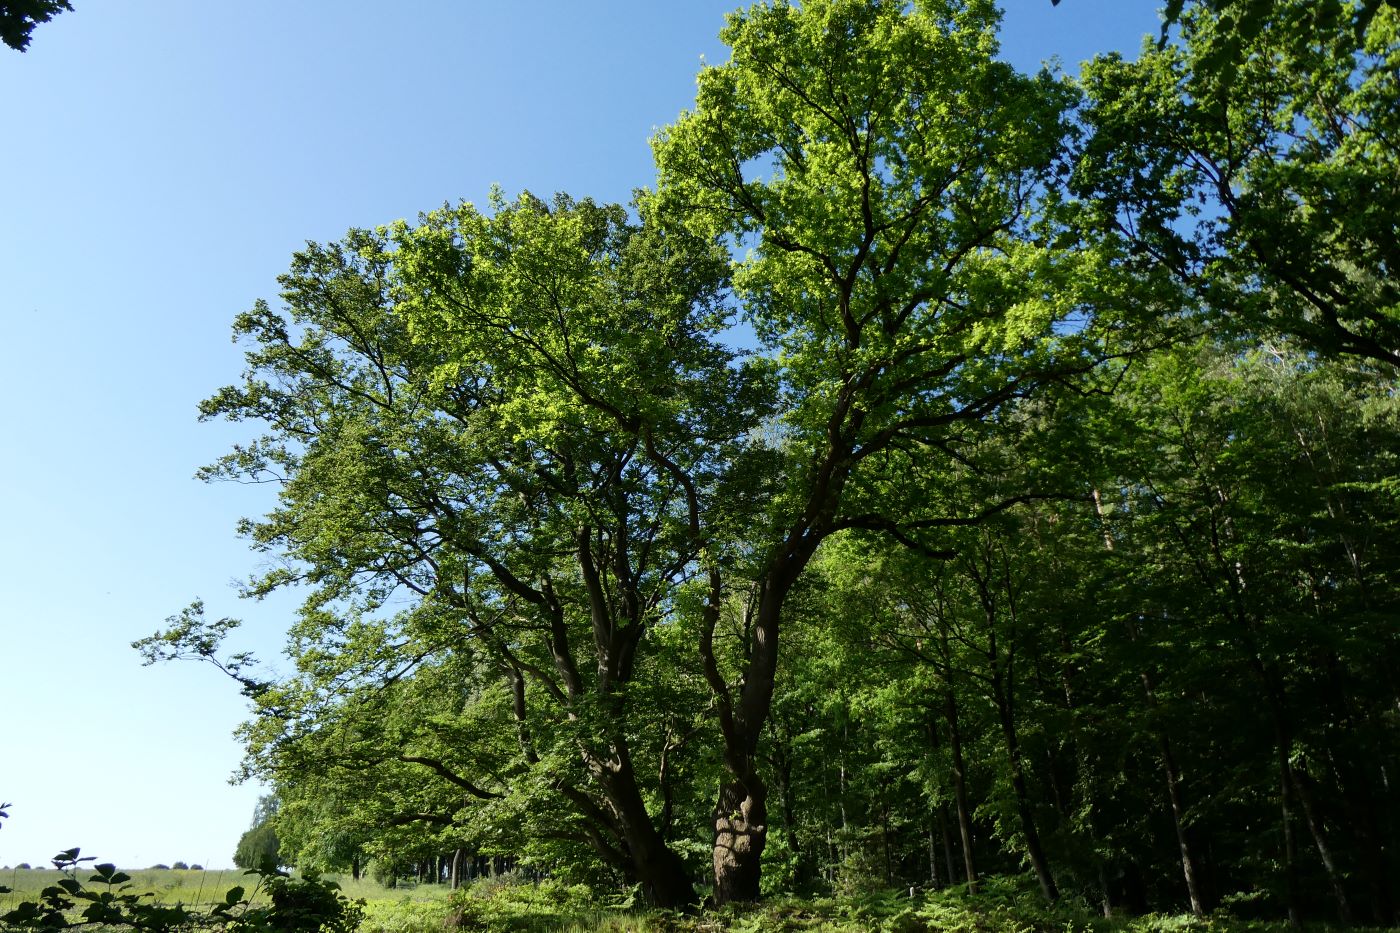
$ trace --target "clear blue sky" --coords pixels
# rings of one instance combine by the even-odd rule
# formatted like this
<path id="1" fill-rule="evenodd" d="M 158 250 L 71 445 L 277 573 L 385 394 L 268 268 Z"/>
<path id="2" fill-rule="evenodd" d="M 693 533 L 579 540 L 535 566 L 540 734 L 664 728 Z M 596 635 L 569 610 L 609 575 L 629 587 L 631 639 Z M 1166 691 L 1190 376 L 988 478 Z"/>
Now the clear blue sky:
<path id="1" fill-rule="evenodd" d="M 231 733 L 246 711 L 234 685 L 211 668 L 190 664 L 143 668 L 129 645 L 198 596 L 212 615 L 246 619 L 240 646 L 276 661 L 293 601 L 242 602 L 231 585 L 259 567 L 234 530 L 235 518 L 267 508 L 270 489 L 197 483 L 191 474 L 249 433 L 235 426 L 197 424 L 196 402 L 239 376 L 241 355 L 228 339 L 230 320 L 259 297 L 271 298 L 294 248 L 461 199 L 484 202 L 491 185 L 623 201 L 653 178 L 647 139 L 690 103 L 700 58 L 725 60 L 716 34 L 733 3 L 710 0 L 540 0 L 536 2 L 315 0 L 73 0 L 76 10 L 38 28 L 27 54 L 0 48 L 4 143 L 0 145 L 0 491 L 0 800 L 15 804 L 0 837 L 0 865 L 40 864 L 66 846 L 133 868 L 177 859 L 225 867 L 252 813 L 259 788 L 226 783 L 241 754 Z M 1069 67 L 1099 50 L 1136 51 L 1141 36 L 1158 28 L 1154 0 L 1008 0 L 1003 56 L 1024 69 L 1056 55 Z"/>

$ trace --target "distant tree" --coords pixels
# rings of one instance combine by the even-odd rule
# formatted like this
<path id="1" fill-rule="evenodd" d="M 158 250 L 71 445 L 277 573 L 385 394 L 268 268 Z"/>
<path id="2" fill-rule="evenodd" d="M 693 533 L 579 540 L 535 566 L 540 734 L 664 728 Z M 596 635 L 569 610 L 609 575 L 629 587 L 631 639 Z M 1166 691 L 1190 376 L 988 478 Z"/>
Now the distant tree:
<path id="1" fill-rule="evenodd" d="M 26 862 L 22 862 L 14 867 L 18 870 L 30 870 L 32 866 Z"/>
<path id="2" fill-rule="evenodd" d="M 279 863 L 280 843 L 272 823 L 278 809 L 278 799 L 272 795 L 265 795 L 258 800 L 250 829 L 241 836 L 233 857 L 234 863 L 238 868 L 268 870 L 275 868 Z"/>
<path id="3" fill-rule="evenodd" d="M 164 863 L 157 863 L 153 865 L 147 870 L 169 870 L 170 866 Z"/>
<path id="4" fill-rule="evenodd" d="M 34 26 L 48 21 L 60 12 L 73 10 L 71 4 L 66 0 L 0 0 L 0 40 L 13 49 L 23 52 L 28 48 Z"/>
<path id="5" fill-rule="evenodd" d="M 271 822 L 280 810 L 280 799 L 273 794 L 261 795 L 256 804 L 250 830 L 262 824 Z"/>
<path id="6" fill-rule="evenodd" d="M 241 837 L 233 857 L 234 864 L 239 868 L 250 869 L 265 867 L 272 867 L 278 864 L 279 842 L 275 831 L 271 824 L 263 823 L 244 833 Z"/>
<path id="7" fill-rule="evenodd" d="M 186 862 L 178 860 L 172 864 L 171 868 L 177 870 L 187 870 L 191 867 Z"/>
<path id="8" fill-rule="evenodd" d="M 196 863 L 189 866 L 190 870 L 195 871 L 201 871 L 205 870 L 203 865 Z"/>

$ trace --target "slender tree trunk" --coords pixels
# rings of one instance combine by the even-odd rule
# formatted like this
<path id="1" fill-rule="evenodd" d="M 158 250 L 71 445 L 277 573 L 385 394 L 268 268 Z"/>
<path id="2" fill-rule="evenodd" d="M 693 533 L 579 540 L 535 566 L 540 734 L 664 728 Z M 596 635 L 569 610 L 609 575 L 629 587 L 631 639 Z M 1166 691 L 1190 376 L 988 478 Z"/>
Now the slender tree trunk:
<path id="1" fill-rule="evenodd" d="M 1293 803 L 1298 803 L 1322 863 L 1337 905 L 1339 920 L 1350 925 L 1353 916 L 1349 900 L 1311 796 L 1293 769 L 1290 758 L 1293 734 L 1284 703 L 1281 679 L 1272 664 L 1266 663 L 1259 653 L 1256 645 L 1251 645 L 1252 666 L 1264 684 L 1268 710 L 1274 726 L 1277 761 L 1280 772 L 1285 828 L 1288 840 L 1292 838 L 1291 816 Z M 1296 890 L 1296 843 L 1292 843 L 1292 855 L 1288 869 L 1290 885 Z M 1290 907 L 1291 923 L 1295 911 Z"/>
<path id="2" fill-rule="evenodd" d="M 1275 662 L 1268 659 L 1263 651 L 1258 622 L 1247 606 L 1245 570 L 1240 562 L 1228 560 L 1222 549 L 1222 537 L 1234 539 L 1233 520 L 1227 510 L 1221 514 L 1213 502 L 1210 513 L 1211 552 L 1228 587 L 1233 620 L 1247 641 L 1250 665 L 1264 687 L 1266 703 L 1274 728 L 1282 789 L 1285 831 L 1291 840 L 1291 803 L 1295 800 L 1301 804 L 1305 821 L 1321 859 L 1343 923 L 1351 923 L 1351 907 L 1320 822 L 1307 790 L 1297 778 L 1291 763 L 1293 731 L 1286 705 L 1284 684 Z M 1230 504 L 1230 498 L 1217 486 L 1215 496 L 1222 511 Z M 1296 890 L 1296 861 L 1290 858 L 1289 885 Z M 1296 911 L 1290 907 L 1290 921 L 1294 921 Z M 1296 844 L 1292 852 L 1296 858 Z"/>
<path id="3" fill-rule="evenodd" d="M 885 883 L 887 887 L 893 884 L 893 866 L 891 852 L 889 817 L 888 809 L 882 801 L 880 805 L 880 823 Z"/>
<path id="4" fill-rule="evenodd" d="M 1373 922 L 1380 926 L 1390 926 L 1395 918 L 1394 903 L 1391 894 L 1391 860 L 1381 840 L 1385 824 L 1379 817 L 1376 806 L 1377 794 L 1366 773 L 1363 755 L 1355 754 L 1356 740 L 1367 717 L 1357 710 L 1346 688 L 1340 660 L 1334 652 L 1325 652 L 1321 665 L 1328 671 L 1327 694 L 1332 735 L 1346 737 L 1341 743 L 1334 739 L 1329 742 L 1327 754 L 1345 809 L 1367 885 Z"/>
<path id="5" fill-rule="evenodd" d="M 1372 921 L 1379 926 L 1390 926 L 1394 920 L 1394 907 L 1390 889 L 1390 859 L 1380 838 L 1385 826 L 1377 811 L 1373 789 L 1367 784 L 1363 769 L 1355 767 L 1350 761 L 1345 765 L 1340 762 L 1348 757 L 1346 748 L 1328 752 L 1333 760 L 1333 768 L 1366 880 L 1370 903 Z"/>
<path id="6" fill-rule="evenodd" d="M 1338 907 L 1338 916 L 1342 923 L 1349 925 L 1353 923 L 1353 912 L 1337 865 L 1325 836 L 1325 831 L 1309 788 L 1290 764 L 1288 775 L 1291 780 L 1311 835 L 1318 852 Z"/>
<path id="7" fill-rule="evenodd" d="M 1011 782 L 1028 857 L 1042 892 L 1047 901 L 1053 902 L 1058 899 L 1059 893 L 1042 847 L 1024 774 L 1024 764 L 1009 699 L 1001 673 L 993 659 L 992 687 L 1007 753 Z"/>
<path id="8" fill-rule="evenodd" d="M 1181 778 L 1171 743 L 1165 732 L 1158 732 L 1159 748 L 1180 856 L 1180 862 L 1192 912 L 1195 916 L 1203 916 L 1207 909 L 1197 861 L 1187 833 L 1185 822 L 1185 810 L 1181 790 Z"/>
<path id="9" fill-rule="evenodd" d="M 937 812 L 938 827 L 941 838 L 946 872 L 949 886 L 956 883 L 956 873 L 952 839 L 943 806 L 939 805 Z"/>
<path id="10" fill-rule="evenodd" d="M 1208 908 L 1198 864 L 1186 827 L 1181 775 L 1170 739 L 1164 728 L 1159 725 L 1156 731 L 1158 743 L 1179 852 L 1181 865 L 1192 913 L 1202 917 Z M 1155 691 L 1151 676 L 1144 671 L 1140 676 L 1145 698 L 1149 709 L 1157 710 L 1157 703 Z M 1129 633 L 1136 640 L 1138 634 L 1135 626 L 1130 626 Z"/>
<path id="11" fill-rule="evenodd" d="M 953 762 L 952 776 L 962 851 L 965 877 L 970 894 L 976 892 L 978 877 L 974 862 L 972 817 L 965 780 L 966 770 L 963 754 L 957 702 L 951 688 L 945 690 L 945 715 L 950 729 L 950 746 Z"/>
<path id="12" fill-rule="evenodd" d="M 783 743 L 776 746 L 773 758 L 773 771 L 780 800 L 783 823 L 783 831 L 789 850 L 793 853 L 794 865 L 794 881 L 800 886 L 805 880 L 807 859 L 797 838 L 792 778 L 792 761 L 789 748 Z"/>
<path id="13" fill-rule="evenodd" d="M 1291 783 L 1287 773 L 1288 769 L 1286 755 L 1276 749 L 1276 755 L 1279 766 L 1280 802 L 1284 847 L 1284 867 L 1285 893 L 1288 921 L 1290 925 L 1296 927 L 1301 925 L 1301 899 L 1297 863 L 1297 847 L 1293 824 L 1292 809 L 1293 805 Z"/>
<path id="14" fill-rule="evenodd" d="M 932 820 L 927 829 L 927 847 L 929 871 L 929 883 L 931 887 L 937 889 L 943 887 L 939 882 L 936 848 L 936 823 Z"/>
<path id="15" fill-rule="evenodd" d="M 1192 912 L 1196 916 L 1204 915 L 1207 903 L 1197 860 L 1187 832 L 1180 773 L 1170 739 L 1165 729 L 1159 725 L 1156 731 L 1180 858 L 1180 862 Z M 1115 543 L 1106 518 L 1098 488 L 1092 492 L 1095 511 L 1103 527 L 1103 538 L 1106 550 L 1112 553 L 1115 549 Z M 1154 686 L 1150 674 L 1143 670 L 1140 677 L 1149 710 L 1156 710 L 1157 704 Z M 1128 634 L 1134 642 L 1139 640 L 1139 632 L 1135 623 L 1128 621 Z"/>

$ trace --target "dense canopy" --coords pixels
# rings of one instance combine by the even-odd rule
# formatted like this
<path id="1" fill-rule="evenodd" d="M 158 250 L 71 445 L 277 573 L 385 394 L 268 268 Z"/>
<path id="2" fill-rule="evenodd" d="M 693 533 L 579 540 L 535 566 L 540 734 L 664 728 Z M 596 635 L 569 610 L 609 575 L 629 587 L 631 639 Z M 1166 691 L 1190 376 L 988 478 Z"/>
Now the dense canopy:
<path id="1" fill-rule="evenodd" d="M 700 73 L 695 106 L 655 136 L 656 184 L 626 207 L 562 195 L 457 205 L 300 251 L 282 280 L 282 308 L 260 303 L 234 323 L 249 352 L 246 379 L 206 400 L 202 415 L 250 421 L 261 431 L 205 471 L 207 477 L 278 482 L 279 506 L 242 530 L 273 562 L 252 593 L 297 586 L 306 600 L 289 638 L 292 675 L 262 680 L 250 658 L 219 653 L 232 621 L 209 622 L 195 605 L 142 645 L 150 657 L 208 657 L 239 678 L 253 703 L 245 770 L 273 787 L 279 859 L 319 868 L 456 874 L 484 861 L 601 885 L 634 884 L 658 906 L 751 900 L 777 891 L 966 883 L 1021 873 L 1049 900 L 1073 895 L 1114 910 L 1181 909 L 1393 922 L 1396 909 L 1397 639 L 1400 309 L 1395 289 L 1400 18 L 1392 5 L 1341 4 L 1326 18 L 1301 1 L 1175 4 L 1180 30 L 1132 63 L 1110 55 L 1087 65 L 1081 80 L 1019 73 L 995 57 L 999 11 L 986 0 L 806 0 L 736 12 L 722 33 L 731 58 Z"/>

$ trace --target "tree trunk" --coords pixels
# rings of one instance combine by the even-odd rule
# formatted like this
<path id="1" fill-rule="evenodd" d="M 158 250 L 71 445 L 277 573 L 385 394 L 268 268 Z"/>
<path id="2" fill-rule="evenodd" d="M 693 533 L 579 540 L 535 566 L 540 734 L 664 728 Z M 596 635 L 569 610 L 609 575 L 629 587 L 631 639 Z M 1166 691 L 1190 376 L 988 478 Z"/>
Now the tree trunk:
<path id="1" fill-rule="evenodd" d="M 652 906 L 678 910 L 693 909 L 698 899 L 688 871 L 679 856 L 663 843 L 640 851 L 634 849 L 636 872 L 646 902 Z M 650 858 L 643 857 L 642 852 L 650 853 Z M 655 836 L 655 842 L 660 843 L 659 836 Z"/>
<path id="2" fill-rule="evenodd" d="M 935 824 L 931 821 L 927 831 L 927 844 L 930 887 L 936 889 L 943 887 L 939 881 L 937 860 Z"/>
<path id="3" fill-rule="evenodd" d="M 884 880 L 887 887 L 893 885 L 893 865 L 891 851 L 889 816 L 888 809 L 882 799 L 880 807 L 880 823 L 882 851 L 884 866 Z"/>
<path id="4" fill-rule="evenodd" d="M 956 884 L 956 874 L 952 840 L 948 827 L 948 822 L 945 816 L 943 807 L 940 803 L 937 813 L 938 828 L 941 837 L 946 873 L 949 885 Z"/>
<path id="5" fill-rule="evenodd" d="M 965 781 L 966 770 L 963 755 L 957 704 L 952 690 L 945 690 L 945 712 L 950 732 L 950 745 L 953 761 L 953 782 L 965 876 L 969 892 L 976 893 L 978 878 L 974 862 L 973 845 L 972 818 Z"/>
<path id="6" fill-rule="evenodd" d="M 770 712 L 776 674 L 779 620 L 786 596 L 820 540 L 814 537 L 770 565 L 759 596 L 748 641 L 749 657 L 737 698 L 720 673 L 713 649 L 713 634 L 718 621 L 722 591 L 718 569 L 710 571 L 710 596 L 706 606 L 700 652 L 706 679 L 716 697 L 729 781 L 721 784 L 713 813 L 714 826 L 713 851 L 715 905 L 759 900 L 761 892 L 761 858 L 766 844 L 767 822 L 766 804 L 767 788 L 756 768 L 758 743 Z"/>
<path id="7" fill-rule="evenodd" d="M 807 865 L 808 861 L 797 836 L 792 779 L 792 762 L 789 751 L 785 743 L 778 743 L 773 758 L 774 774 L 779 795 L 783 822 L 783 831 L 789 850 L 793 853 L 794 871 L 794 882 L 800 887 L 807 879 Z"/>
<path id="8" fill-rule="evenodd" d="M 1159 732 L 1159 745 L 1175 831 L 1179 848 L 1181 865 L 1192 913 L 1197 916 L 1203 916 L 1206 911 L 1206 900 L 1203 894 L 1199 871 L 1194 853 L 1190 844 L 1185 824 L 1185 809 L 1180 788 L 1181 780 L 1172 747 L 1165 732 Z"/>
<path id="9" fill-rule="evenodd" d="M 1348 926 L 1352 921 L 1352 910 L 1338 870 L 1310 795 L 1294 771 L 1290 758 L 1293 734 L 1289 717 L 1286 711 L 1280 677 L 1274 665 L 1263 660 L 1255 646 L 1251 645 L 1253 649 L 1252 666 L 1264 683 L 1268 709 L 1274 725 L 1277 758 L 1280 774 L 1285 831 L 1294 855 L 1288 870 L 1290 887 L 1296 886 L 1296 843 L 1292 842 L 1291 812 L 1293 802 L 1301 803 L 1304 819 L 1324 867 L 1327 878 L 1337 904 L 1339 919 Z M 1290 907 L 1290 922 L 1296 912 Z"/>
<path id="10" fill-rule="evenodd" d="M 1353 921 L 1353 914 L 1341 875 L 1325 836 L 1324 828 L 1306 783 L 1289 764 L 1289 775 L 1319 856 L 1323 863 L 1325 872 L 1337 903 L 1339 920 L 1346 925 L 1351 925 Z"/>
<path id="11" fill-rule="evenodd" d="M 1207 900 L 1204 894 L 1197 860 L 1189 839 L 1185 822 L 1185 806 L 1181 789 L 1181 776 L 1170 739 L 1164 727 L 1159 724 L 1156 731 L 1172 817 L 1179 850 L 1181 866 L 1193 915 L 1203 916 L 1207 909 Z M 1148 709 L 1155 711 L 1157 707 L 1155 688 L 1151 677 L 1145 670 L 1140 676 Z M 1130 623 L 1128 629 L 1130 637 L 1136 642 L 1139 634 L 1136 626 Z"/>
<path id="12" fill-rule="evenodd" d="M 641 886 L 644 898 L 650 906 L 683 910 L 693 907 L 697 900 L 696 892 L 682 860 L 669 846 L 653 822 L 637 783 L 629 751 L 625 741 L 618 740 L 612 747 L 610 761 L 594 763 L 602 789 L 616 816 L 634 877 Z"/>
<path id="13" fill-rule="evenodd" d="M 758 775 L 750 773 L 745 780 L 734 780 L 722 785 L 714 812 L 714 827 L 713 860 L 716 904 L 757 901 L 760 897 L 761 858 L 766 842 L 766 787 Z"/>
<path id="14" fill-rule="evenodd" d="M 1355 737 L 1340 745 L 1335 738 L 1329 742 L 1327 755 L 1343 802 L 1367 885 L 1373 922 L 1378 926 L 1390 926 L 1396 917 L 1390 889 L 1390 859 L 1378 833 L 1385 824 L 1379 817 L 1376 806 L 1376 793 L 1366 775 L 1364 752 L 1357 754 Z M 1322 662 L 1328 673 L 1326 693 L 1332 727 L 1329 731 L 1333 736 L 1354 737 L 1362 734 L 1363 715 L 1356 710 L 1346 688 L 1340 660 L 1334 652 L 1326 652 Z"/>
<path id="15" fill-rule="evenodd" d="M 1058 889 L 1049 868 L 1040 840 L 1024 775 L 1024 764 L 1010 704 L 1001 675 L 993 662 L 992 682 L 994 699 L 997 709 L 1007 752 L 1011 781 L 1028 856 L 1042 892 L 1047 901 L 1054 902 L 1059 898 Z"/>
<path id="16" fill-rule="evenodd" d="M 1300 892 L 1297 865 L 1297 846 L 1292 821 L 1292 797 L 1286 755 L 1278 752 L 1279 766 L 1281 819 L 1284 845 L 1284 876 L 1286 905 L 1288 921 L 1291 926 L 1297 927 L 1301 925 Z"/>

